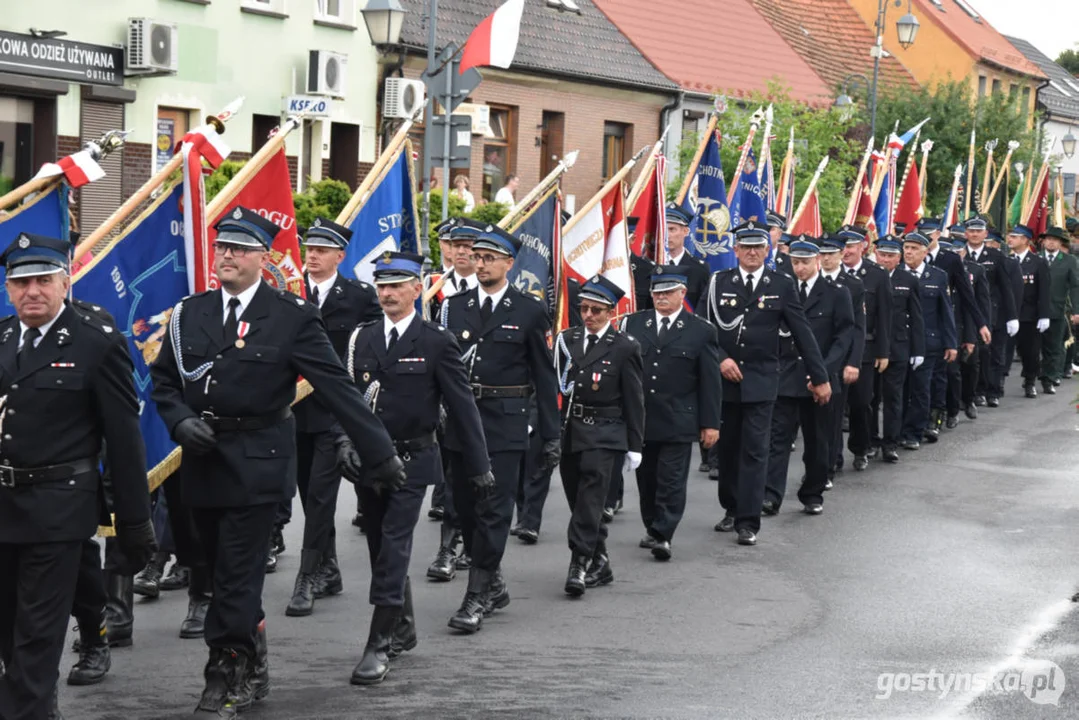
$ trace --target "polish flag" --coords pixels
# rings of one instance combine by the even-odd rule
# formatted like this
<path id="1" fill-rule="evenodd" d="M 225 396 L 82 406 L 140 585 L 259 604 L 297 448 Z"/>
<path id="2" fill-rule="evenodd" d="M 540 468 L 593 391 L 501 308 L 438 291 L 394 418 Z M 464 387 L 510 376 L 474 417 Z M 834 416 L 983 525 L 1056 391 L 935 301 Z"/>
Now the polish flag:
<path id="1" fill-rule="evenodd" d="M 524 0 L 508 0 L 493 13 L 484 19 L 471 33 L 463 48 L 459 70 L 462 74 L 473 67 L 492 66 L 505 69 L 511 66 L 517 47 L 524 4 Z"/>
<path id="2" fill-rule="evenodd" d="M 99 179 L 105 176 L 105 172 L 93 158 L 88 150 L 82 150 L 70 156 L 62 158 L 57 163 L 44 163 L 34 179 L 53 177 L 63 174 L 72 188 L 77 188 Z"/>

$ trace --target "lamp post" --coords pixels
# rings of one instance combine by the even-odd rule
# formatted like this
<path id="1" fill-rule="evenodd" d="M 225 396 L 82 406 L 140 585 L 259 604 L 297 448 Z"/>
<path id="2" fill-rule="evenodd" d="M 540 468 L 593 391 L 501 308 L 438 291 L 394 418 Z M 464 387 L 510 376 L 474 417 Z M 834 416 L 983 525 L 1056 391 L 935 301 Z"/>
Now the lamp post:
<path id="1" fill-rule="evenodd" d="M 859 80 L 864 84 L 865 91 L 868 97 L 871 86 L 870 80 L 863 74 L 859 73 L 855 73 L 846 76 L 843 82 L 841 93 L 836 99 L 834 106 L 840 110 L 844 120 L 848 120 L 851 116 L 854 110 L 855 100 L 851 97 L 852 85 L 852 81 L 856 85 Z"/>
<path id="2" fill-rule="evenodd" d="M 874 58 L 874 68 L 871 92 L 871 137 L 875 137 L 875 129 L 880 61 L 884 53 L 883 44 L 883 38 L 886 25 L 886 13 L 889 0 L 879 0 L 877 19 L 875 24 L 876 38 L 876 43 L 871 49 L 871 54 Z M 911 11 L 911 0 L 908 0 L 908 12 L 897 21 L 896 25 L 899 42 L 905 50 L 914 43 L 920 24 Z M 902 0 L 894 0 L 895 7 L 901 7 Z"/>

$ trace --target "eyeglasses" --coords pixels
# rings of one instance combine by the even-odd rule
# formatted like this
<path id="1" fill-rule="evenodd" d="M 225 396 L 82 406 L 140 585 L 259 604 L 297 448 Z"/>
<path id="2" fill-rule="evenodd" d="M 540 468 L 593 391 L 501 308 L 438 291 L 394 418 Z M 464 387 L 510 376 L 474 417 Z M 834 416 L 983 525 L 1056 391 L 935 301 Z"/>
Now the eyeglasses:
<path id="1" fill-rule="evenodd" d="M 580 313 L 583 315 L 601 315 L 609 311 L 609 308 L 600 306 L 588 305 L 581 304 L 580 309 Z"/>
<path id="2" fill-rule="evenodd" d="M 484 264 L 490 264 L 503 259 L 505 256 L 490 254 L 481 255 L 473 254 L 470 257 L 473 262 Z"/>
<path id="3" fill-rule="evenodd" d="M 225 255 L 230 252 L 233 257 L 244 257 L 250 254 L 258 252 L 262 252 L 262 248 L 241 246 L 232 244 L 214 243 L 213 247 L 215 255 Z"/>

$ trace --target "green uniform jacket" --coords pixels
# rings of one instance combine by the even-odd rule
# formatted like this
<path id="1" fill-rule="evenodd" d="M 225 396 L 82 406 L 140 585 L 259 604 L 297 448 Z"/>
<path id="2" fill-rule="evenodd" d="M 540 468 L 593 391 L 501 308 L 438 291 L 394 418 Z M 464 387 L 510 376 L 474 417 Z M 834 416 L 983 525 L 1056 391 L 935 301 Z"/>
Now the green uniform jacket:
<path id="1" fill-rule="evenodd" d="M 1050 275 L 1050 285 L 1051 319 L 1061 319 L 1070 314 L 1079 314 L 1079 258 L 1064 252 L 1058 252 L 1054 261 L 1049 263 Z M 1043 251 L 1042 256 L 1048 261 L 1048 254 Z"/>

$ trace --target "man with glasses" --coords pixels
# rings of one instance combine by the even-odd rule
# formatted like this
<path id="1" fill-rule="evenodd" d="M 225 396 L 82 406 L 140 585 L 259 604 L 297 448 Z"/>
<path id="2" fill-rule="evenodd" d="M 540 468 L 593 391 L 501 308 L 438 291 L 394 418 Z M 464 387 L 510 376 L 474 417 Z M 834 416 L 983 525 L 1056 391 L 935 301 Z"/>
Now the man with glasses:
<path id="1" fill-rule="evenodd" d="M 500 568 L 511 524 L 523 456 L 529 445 L 529 400 L 534 392 L 538 411 L 538 433 L 543 442 L 544 462 L 550 467 L 556 465 L 560 457 L 557 381 L 546 337 L 550 324 L 544 302 L 509 285 L 507 276 L 521 244 L 518 238 L 496 226 L 486 225 L 471 245 L 480 285 L 466 293 L 448 298 L 441 311 L 441 324 L 453 333 L 464 354 L 463 358 L 480 413 L 494 477 L 470 475 L 465 463 L 463 429 L 450 417 L 447 421 L 445 448 L 449 454 L 455 507 L 460 521 L 466 553 L 471 557 L 468 586 L 462 604 L 448 625 L 467 634 L 479 631 L 484 616 L 508 605 L 511 600 Z"/>
<path id="2" fill-rule="evenodd" d="M 186 298 L 175 307 L 158 357 L 152 368 L 153 398 L 170 435 L 184 449 L 179 478 L 205 552 L 212 584 L 212 597 L 206 617 L 204 638 L 210 653 L 204 670 L 205 688 L 195 711 L 227 714 L 244 709 L 268 694 L 270 686 L 262 595 L 268 547 L 278 504 L 294 492 L 296 443 L 295 424 L 290 407 L 299 375 L 307 379 L 353 443 L 367 469 L 367 480 L 393 486 L 405 483 L 405 469 L 386 430 L 365 403 L 332 347 L 315 305 L 284 290 L 276 290 L 262 280 L 262 268 L 280 228 L 253 211 L 238 206 L 215 225 L 214 268 L 221 287 Z M 346 444 L 339 446 L 338 458 L 349 449 Z"/>

